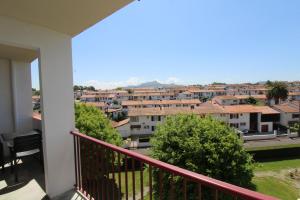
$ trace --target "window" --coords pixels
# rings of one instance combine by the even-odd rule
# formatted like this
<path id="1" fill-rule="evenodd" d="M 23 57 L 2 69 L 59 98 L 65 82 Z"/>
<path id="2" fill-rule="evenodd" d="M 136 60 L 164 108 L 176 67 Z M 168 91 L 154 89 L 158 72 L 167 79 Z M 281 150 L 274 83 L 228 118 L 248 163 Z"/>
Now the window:
<path id="1" fill-rule="evenodd" d="M 243 116 L 242 112 L 240 115 L 241 116 Z"/>
<path id="2" fill-rule="evenodd" d="M 220 114 L 221 117 L 226 117 L 226 114 Z"/>
<path id="3" fill-rule="evenodd" d="M 246 124 L 247 123 L 244 122 L 240 123 L 240 126 L 246 126 Z"/>
<path id="4" fill-rule="evenodd" d="M 239 128 L 239 124 L 237 123 L 230 123 L 230 127 Z"/>
<path id="5" fill-rule="evenodd" d="M 134 117 L 130 117 L 130 121 L 133 122 L 139 122 L 139 117 L 137 116 L 132 116 Z"/>
<path id="6" fill-rule="evenodd" d="M 161 116 L 151 116 L 151 121 L 161 121 Z"/>
<path id="7" fill-rule="evenodd" d="M 300 116 L 300 114 L 292 114 L 292 118 L 299 118 Z"/>
<path id="8" fill-rule="evenodd" d="M 150 138 L 139 138 L 139 142 L 142 143 L 146 143 L 150 142 Z"/>
<path id="9" fill-rule="evenodd" d="M 149 129 L 149 125 L 145 125 L 144 128 L 145 129 Z"/>
<path id="10" fill-rule="evenodd" d="M 140 129 L 141 127 L 141 125 L 131 125 L 130 128 L 133 129 Z"/>
<path id="11" fill-rule="evenodd" d="M 155 131 L 155 128 L 157 127 L 153 126 L 151 128 L 152 131 Z"/>
<path id="12" fill-rule="evenodd" d="M 239 118 L 239 114 L 230 114 L 230 119 L 238 119 Z"/>

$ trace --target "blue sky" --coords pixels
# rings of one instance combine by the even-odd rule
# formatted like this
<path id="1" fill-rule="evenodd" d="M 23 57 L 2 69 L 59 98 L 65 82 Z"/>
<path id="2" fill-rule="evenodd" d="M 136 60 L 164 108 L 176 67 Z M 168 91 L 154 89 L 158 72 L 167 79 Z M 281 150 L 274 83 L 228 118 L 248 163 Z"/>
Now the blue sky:
<path id="1" fill-rule="evenodd" d="M 195 0 L 142 0 L 136 1 L 77 36 L 73 40 L 73 62 L 74 84 L 88 85 L 92 84 L 98 88 L 111 88 L 155 80 L 166 83 L 193 84 L 206 84 L 214 81 L 231 83 L 248 82 L 255 82 L 265 80 L 300 80 L 300 0 L 294 0 Z M 33 84 L 35 88 L 38 81 L 36 61 L 33 65 Z"/>

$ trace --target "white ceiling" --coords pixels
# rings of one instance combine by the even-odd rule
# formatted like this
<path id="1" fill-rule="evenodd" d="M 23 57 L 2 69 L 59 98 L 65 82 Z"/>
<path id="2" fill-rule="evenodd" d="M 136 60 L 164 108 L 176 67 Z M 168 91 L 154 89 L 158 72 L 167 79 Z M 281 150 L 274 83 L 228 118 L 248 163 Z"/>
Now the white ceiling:
<path id="1" fill-rule="evenodd" d="M 69 35 L 74 36 L 100 21 L 134 0 L 0 0 L 0 15 L 14 18 L 18 20 L 48 28 Z"/>

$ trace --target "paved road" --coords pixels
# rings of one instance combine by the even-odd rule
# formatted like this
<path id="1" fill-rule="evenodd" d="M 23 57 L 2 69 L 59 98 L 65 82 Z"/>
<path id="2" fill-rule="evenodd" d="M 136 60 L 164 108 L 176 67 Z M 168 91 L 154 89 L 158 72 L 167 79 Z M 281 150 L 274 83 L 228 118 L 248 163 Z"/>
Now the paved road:
<path id="1" fill-rule="evenodd" d="M 289 138 L 285 136 L 281 137 L 278 137 L 275 139 L 262 140 L 252 141 L 248 141 L 244 143 L 244 145 L 246 148 L 257 147 L 276 146 L 284 145 L 295 144 L 300 144 L 300 137 L 294 138 Z"/>

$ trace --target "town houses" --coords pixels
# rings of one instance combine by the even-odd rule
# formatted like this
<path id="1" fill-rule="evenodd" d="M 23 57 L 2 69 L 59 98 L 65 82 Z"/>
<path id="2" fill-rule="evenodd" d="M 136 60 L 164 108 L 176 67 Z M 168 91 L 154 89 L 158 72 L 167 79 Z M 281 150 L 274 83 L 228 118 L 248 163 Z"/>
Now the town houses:
<path id="1" fill-rule="evenodd" d="M 194 85 L 192 86 L 179 86 L 159 88 L 119 88 L 114 90 L 74 91 L 74 95 L 83 103 L 94 106 L 103 111 L 112 120 L 112 124 L 119 132 L 124 139 L 130 138 L 131 143 L 131 147 L 147 147 L 151 136 L 155 131 L 158 125 L 163 122 L 165 118 L 172 115 L 184 113 L 194 114 L 200 116 L 210 116 L 221 121 L 226 124 L 235 129 L 237 133 L 245 135 L 273 135 L 279 133 L 284 126 L 286 131 L 290 126 L 299 121 L 299 99 L 300 85 L 296 83 L 287 83 L 289 92 L 288 99 L 275 106 L 275 100 L 267 98 L 267 86 L 264 84 L 214 84 L 203 86 Z"/>

